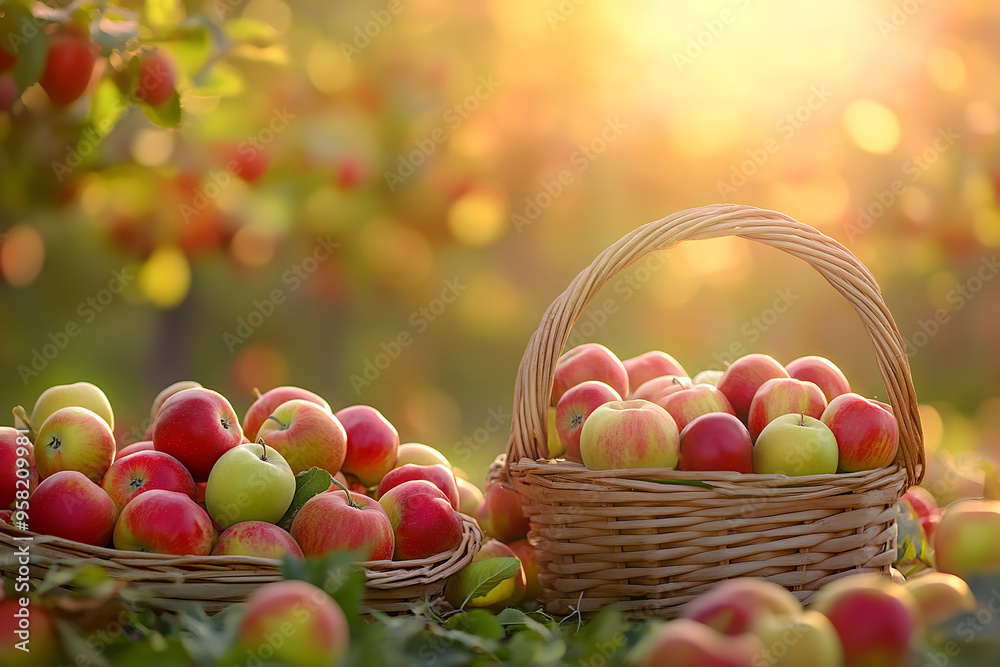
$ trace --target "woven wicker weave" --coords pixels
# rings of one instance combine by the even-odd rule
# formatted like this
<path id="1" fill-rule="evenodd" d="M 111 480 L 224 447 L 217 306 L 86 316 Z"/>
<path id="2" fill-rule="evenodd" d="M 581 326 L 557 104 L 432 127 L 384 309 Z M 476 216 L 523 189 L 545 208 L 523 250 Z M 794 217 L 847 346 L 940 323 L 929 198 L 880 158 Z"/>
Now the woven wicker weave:
<path id="1" fill-rule="evenodd" d="M 573 607 L 586 613 L 614 603 L 634 617 L 674 617 L 682 605 L 717 581 L 739 576 L 761 576 L 787 587 L 805 602 L 827 581 L 852 571 L 888 571 L 895 557 L 896 530 L 893 505 L 906 488 L 922 477 L 924 454 L 917 404 L 903 342 L 871 273 L 842 245 L 813 228 L 779 213 L 740 205 L 717 205 L 683 211 L 633 230 L 600 254 L 546 310 L 524 353 L 515 383 L 512 430 L 503 471 L 499 459 L 491 474 L 509 479 L 520 494 L 531 525 L 530 541 L 536 546 L 546 607 L 551 613 L 566 613 Z M 895 464 L 876 471 L 788 478 L 782 475 L 682 472 L 668 469 L 592 471 L 579 464 L 548 459 L 545 427 L 555 368 L 574 324 L 592 298 L 616 274 L 647 255 L 684 241 L 715 238 L 734 235 L 773 247 L 805 260 L 855 307 L 872 342 L 889 400 L 900 426 L 900 449 Z M 693 479 L 705 486 L 675 483 Z"/>

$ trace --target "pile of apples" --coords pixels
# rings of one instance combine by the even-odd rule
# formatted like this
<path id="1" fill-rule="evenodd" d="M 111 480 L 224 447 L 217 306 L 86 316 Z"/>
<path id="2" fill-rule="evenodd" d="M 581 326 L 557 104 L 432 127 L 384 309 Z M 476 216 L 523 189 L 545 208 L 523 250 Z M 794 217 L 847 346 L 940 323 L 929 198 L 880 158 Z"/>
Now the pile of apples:
<path id="1" fill-rule="evenodd" d="M 363 404 L 334 411 L 321 396 L 295 386 L 278 387 L 256 397 L 241 422 L 227 398 L 190 380 L 167 386 L 153 401 L 147 439 L 116 450 L 112 406 L 101 388 L 86 382 L 50 387 L 39 396 L 30 417 L 19 411 L 35 430 L 33 439 L 11 427 L 0 428 L 0 515 L 9 524 L 95 546 L 176 555 L 240 555 L 279 558 L 288 553 L 300 558 L 318 557 L 334 551 L 356 552 L 362 560 L 416 560 L 458 548 L 463 538 L 463 512 L 471 515 L 484 497 L 477 487 L 458 476 L 442 453 L 422 443 L 400 443 L 396 428 L 375 408 Z M 315 467 L 333 476 L 329 488 L 293 506 L 298 480 Z"/>
<path id="2" fill-rule="evenodd" d="M 889 405 L 851 392 L 849 381 L 837 366 L 821 356 L 805 356 L 783 365 L 768 355 L 755 353 L 738 358 L 723 371 L 707 369 L 691 377 L 671 355 L 655 350 L 622 361 L 607 347 L 592 342 L 572 348 L 560 357 L 554 375 L 548 424 L 549 456 L 578 462 L 593 470 L 644 468 L 673 468 L 689 471 L 726 471 L 797 476 L 871 470 L 889 466 L 896 457 L 899 440 L 897 421 Z"/>

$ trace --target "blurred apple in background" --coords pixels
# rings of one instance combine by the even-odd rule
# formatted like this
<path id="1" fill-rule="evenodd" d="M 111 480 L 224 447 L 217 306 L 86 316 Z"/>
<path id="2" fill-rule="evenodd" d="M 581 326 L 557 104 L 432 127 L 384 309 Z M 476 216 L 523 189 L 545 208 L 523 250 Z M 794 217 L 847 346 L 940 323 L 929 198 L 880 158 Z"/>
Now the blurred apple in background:
<path id="1" fill-rule="evenodd" d="M 0 644 L 0 665 L 7 667 L 44 667 L 67 664 L 59 633 L 51 614 L 44 606 L 33 601 L 22 606 L 21 596 L 4 599 L 0 594 L 0 637 L 4 637 Z M 16 644 L 22 640 L 15 632 L 25 630 L 22 623 L 25 618 L 30 626 L 28 629 L 29 651 L 21 650 Z"/>
<path id="2" fill-rule="evenodd" d="M 211 555 L 238 555 L 277 559 L 281 559 L 286 553 L 304 561 L 304 555 L 300 547 L 288 532 L 273 524 L 260 521 L 246 521 L 233 525 L 221 532 L 212 550 Z"/>
<path id="3" fill-rule="evenodd" d="M 332 474 L 338 473 L 346 457 L 347 434 L 339 420 L 328 410 L 313 402 L 303 399 L 292 399 L 279 405 L 258 429 L 256 439 L 261 440 L 281 454 L 295 475 L 315 466 Z"/>
<path id="4" fill-rule="evenodd" d="M 720 633 L 734 636 L 753 631 L 764 619 L 772 617 L 792 618 L 803 611 L 802 605 L 794 595 L 782 586 L 762 578 L 744 577 L 724 580 L 712 585 L 707 592 L 700 594 L 684 606 L 681 611 L 682 616 L 706 625 Z"/>
<path id="5" fill-rule="evenodd" d="M 198 497 L 197 488 L 191 474 L 179 461 L 167 454 L 155 451 L 141 451 L 114 462 L 106 474 L 101 485 L 115 503 L 119 511 L 140 494 L 155 489 L 160 489 L 184 493 L 197 503 Z"/>
<path id="6" fill-rule="evenodd" d="M 898 424 L 890 406 L 881 402 L 868 399 L 853 393 L 845 393 L 833 399 L 822 414 L 822 420 L 833 432 L 837 440 L 839 449 L 839 471 L 852 472 L 882 468 L 890 465 L 897 455 L 899 441 Z"/>
<path id="7" fill-rule="evenodd" d="M 547 435 L 547 446 L 550 459 L 564 457 L 566 449 L 559 436 L 556 418 L 556 406 L 550 405 L 547 409 L 546 431 Z"/>
<path id="8" fill-rule="evenodd" d="M 364 495 L 337 489 L 312 496 L 296 513 L 289 530 L 307 558 L 318 558 L 334 552 L 357 552 L 361 560 L 388 560 L 392 558 L 394 547 L 393 529 L 385 508 L 376 501 Z"/>
<path id="9" fill-rule="evenodd" d="M 592 412 L 585 423 L 581 434 L 580 449 L 584 465 L 593 470 L 640 468 L 676 468 L 679 455 L 679 433 L 675 422 L 668 412 L 655 403 L 642 400 L 630 400 L 605 403 Z"/>
<path id="10" fill-rule="evenodd" d="M 96 483 L 100 483 L 115 457 L 116 447 L 113 433 L 107 422 L 96 413 L 86 408 L 71 406 L 56 410 L 38 428 L 34 450 L 36 468 L 41 479 L 63 470 L 74 470 L 82 473 Z"/>
<path id="11" fill-rule="evenodd" d="M 48 388 L 40 395 L 36 401 L 30 418 L 32 427 L 37 431 L 45 420 L 58 409 L 66 407 L 84 407 L 94 412 L 104 419 L 113 432 L 115 423 L 112 409 L 107 397 L 99 387 L 88 382 L 78 382 L 73 384 L 57 385 Z"/>
<path id="12" fill-rule="evenodd" d="M 524 598 L 526 589 L 526 576 L 523 564 L 509 577 L 503 580 L 485 595 L 466 599 L 477 584 L 477 579 L 473 576 L 477 569 L 473 564 L 497 558 L 518 558 L 512 549 L 507 545 L 494 539 L 487 539 L 474 556 L 470 564 L 447 580 L 444 591 L 445 598 L 455 609 L 464 608 L 479 608 L 500 611 L 508 607 L 516 606 Z"/>
<path id="13" fill-rule="evenodd" d="M 561 397 L 569 388 L 588 380 L 598 380 L 610 385 L 619 395 L 626 396 L 629 392 L 629 379 L 627 371 L 619 358 L 608 347 L 595 343 L 586 343 L 575 347 L 566 352 L 559 358 L 553 377 L 553 385 L 550 405 L 557 405 Z"/>
<path id="14" fill-rule="evenodd" d="M 936 567 L 939 571 L 956 575 L 968 581 L 972 577 L 988 575 L 1000 575 L 1000 501 L 989 499 L 966 499 L 951 503 L 945 508 L 935 532 L 933 540 Z"/>
<path id="15" fill-rule="evenodd" d="M 651 379 L 639 386 L 634 388 L 630 396 L 630 400 L 645 400 L 653 402 L 657 402 L 662 399 L 671 394 L 693 386 L 691 379 L 685 376 L 676 376 L 669 375 L 665 376 L 660 376 Z"/>
<path id="16" fill-rule="evenodd" d="M 80 472 L 74 471 L 59 471 L 41 481 L 30 499 L 30 509 L 27 513 L 29 530 L 41 534 L 52 535 L 94 546 L 104 546 L 108 544 L 115 528 L 118 511 L 114 502 L 104 490 Z"/>
<path id="17" fill-rule="evenodd" d="M 459 510 L 460 499 L 457 481 L 454 473 L 451 468 L 440 464 L 424 465 L 407 464 L 403 466 L 395 468 L 387 473 L 379 483 L 376 493 L 376 499 L 380 499 L 388 491 L 404 482 L 418 479 L 431 482 L 446 496 L 454 509 Z"/>
<path id="18" fill-rule="evenodd" d="M 580 436 L 584 423 L 591 413 L 600 406 L 611 401 L 621 401 L 622 397 L 609 385 L 597 380 L 588 380 L 570 387 L 559 400 L 555 408 L 555 421 L 558 438 L 564 450 L 564 456 L 567 460 L 583 463 L 580 451 Z"/>
<path id="19" fill-rule="evenodd" d="M 12 508 L 16 500 L 16 493 L 19 489 L 33 492 L 38 483 L 38 473 L 35 465 L 32 445 L 26 436 L 21 436 L 16 429 L 9 427 L 0 427 L 0 508 Z M 19 478 L 26 480 L 28 487 L 18 486 L 18 464 L 21 459 L 26 461 L 28 469 L 27 475 Z"/>
<path id="20" fill-rule="evenodd" d="M 937 571 L 926 571 L 906 581 L 904 586 L 913 598 L 917 608 L 920 622 L 925 632 L 929 631 L 961 614 L 971 614 L 976 612 L 979 606 L 973 593 L 966 581 L 953 574 Z"/>
<path id="21" fill-rule="evenodd" d="M 754 633 L 761 641 L 764 647 L 762 656 L 764 660 L 754 664 L 765 664 L 771 667 L 845 667 L 843 649 L 839 635 L 829 619 L 818 612 L 810 610 L 791 616 L 766 618 L 754 628 Z"/>
<path id="22" fill-rule="evenodd" d="M 508 543 L 526 537 L 531 527 L 528 518 L 524 515 L 521 497 L 508 482 L 498 482 L 489 486 L 485 492 L 482 512 L 485 518 L 480 524 L 490 536 L 503 542 Z M 480 512 L 477 511 L 477 520 Z"/>
<path id="23" fill-rule="evenodd" d="M 281 386 L 272 389 L 258 396 L 256 400 L 252 403 L 245 415 L 242 425 L 248 439 L 255 442 L 257 433 L 260 427 L 279 405 L 293 399 L 301 399 L 313 402 L 331 412 L 331 408 L 327 401 L 315 393 L 297 386 Z"/>
<path id="24" fill-rule="evenodd" d="M 736 416 L 722 411 L 703 415 L 692 420 L 680 433 L 679 460 L 678 469 L 696 471 L 730 471 L 744 473 L 753 472 L 753 445 L 746 427 Z"/>
<path id="25" fill-rule="evenodd" d="M 114 528 L 114 545 L 117 549 L 179 555 L 209 555 L 212 549 L 213 537 L 213 526 L 209 515 L 186 494 L 164 490 L 151 490 L 136 497 L 123 509 Z"/>
<path id="26" fill-rule="evenodd" d="M 764 663 L 760 662 L 764 647 L 755 635 L 748 633 L 736 636 L 724 635 L 701 623 L 684 617 L 666 623 L 656 622 L 646 640 L 635 649 L 637 667 L 757 667 Z"/>
<path id="27" fill-rule="evenodd" d="M 786 414 L 773 419 L 762 431 L 754 444 L 753 469 L 755 473 L 778 474 L 797 476 L 837 473 L 838 451 L 836 438 L 831 430 L 821 421 L 812 417 L 796 414 Z"/>
<path id="28" fill-rule="evenodd" d="M 407 464 L 426 465 L 440 464 L 451 468 L 452 464 L 440 451 L 428 445 L 414 442 L 400 444 L 398 448 L 396 466 L 397 468 Z"/>
<path id="29" fill-rule="evenodd" d="M 456 478 L 459 495 L 459 511 L 469 516 L 474 516 L 477 508 L 484 500 L 484 494 L 474 483 L 462 478 Z"/>
<path id="30" fill-rule="evenodd" d="M 537 600 L 543 592 L 539 579 L 540 569 L 535 549 L 527 539 L 520 539 L 506 544 L 520 561 L 525 574 L 525 588 L 523 602 Z"/>
<path id="31" fill-rule="evenodd" d="M 346 458 L 340 469 L 357 477 L 359 481 L 367 487 L 376 486 L 385 474 L 396 466 L 398 457 L 399 439 L 397 429 L 375 408 L 365 405 L 355 405 L 338 410 L 335 415 L 344 427 L 347 434 Z"/>
<path id="32" fill-rule="evenodd" d="M 755 353 L 746 355 L 735 360 L 723 373 L 718 382 L 717 386 L 729 400 L 735 411 L 736 416 L 746 425 L 751 404 L 754 396 L 762 384 L 768 380 L 775 378 L 785 378 L 790 377 L 784 368 L 774 358 L 764 354 Z"/>
<path id="33" fill-rule="evenodd" d="M 796 359 L 785 365 L 785 369 L 790 377 L 804 381 L 813 382 L 820 388 L 828 402 L 833 400 L 837 396 L 851 392 L 850 385 L 846 377 L 840 369 L 828 359 L 820 356 L 804 356 Z"/>
<path id="34" fill-rule="evenodd" d="M 716 387 L 723 374 L 723 370 L 707 369 L 701 371 L 691 378 L 694 384 L 710 384 Z"/>
<path id="35" fill-rule="evenodd" d="M 203 388 L 192 388 L 182 390 L 168 397 L 160 408 L 153 426 L 153 440 L 155 450 L 164 452 L 176 458 L 190 470 L 196 482 L 206 481 L 214 465 L 225 452 L 239 445 L 242 441 L 243 434 L 234 410 L 228 400 L 217 392 Z"/>
<path id="36" fill-rule="evenodd" d="M 917 517 L 924 517 L 929 515 L 934 511 L 939 509 L 937 502 L 933 495 L 925 488 L 921 486 L 912 486 L 900 497 L 900 501 L 906 503 L 913 511 Z"/>
<path id="37" fill-rule="evenodd" d="M 656 401 L 663 408 L 673 417 L 678 429 L 682 430 L 694 419 L 705 414 L 717 412 L 731 414 L 735 416 L 735 412 L 725 395 L 714 386 L 706 384 L 692 386 L 672 393 Z"/>
<path id="38" fill-rule="evenodd" d="M 404 482 L 388 490 L 378 501 L 385 509 L 393 529 L 395 544 L 393 560 L 421 559 L 440 553 L 456 549 L 461 543 L 463 535 L 462 521 L 446 495 L 432 483 L 425 480 L 414 480 Z"/>
<path id="39" fill-rule="evenodd" d="M 280 520 L 290 505 L 296 489 L 295 476 L 288 464 L 279 453 L 269 446 L 255 443 L 241 444 L 222 455 L 211 470 L 205 490 L 205 503 L 210 516 L 224 529 L 242 521 L 256 520 L 274 523 Z"/>
<path id="40" fill-rule="evenodd" d="M 763 383 L 756 392 L 751 403 L 747 418 L 747 424 L 751 437 L 755 440 L 765 426 L 778 416 L 789 414 L 803 414 L 817 419 L 821 418 L 828 403 L 819 387 L 813 383 L 789 378 L 774 378 Z"/>
<path id="41" fill-rule="evenodd" d="M 653 350 L 622 361 L 627 373 L 630 388 L 633 390 L 652 378 L 668 375 L 681 376 L 689 375 L 675 358 L 664 352 L 657 350 Z"/>

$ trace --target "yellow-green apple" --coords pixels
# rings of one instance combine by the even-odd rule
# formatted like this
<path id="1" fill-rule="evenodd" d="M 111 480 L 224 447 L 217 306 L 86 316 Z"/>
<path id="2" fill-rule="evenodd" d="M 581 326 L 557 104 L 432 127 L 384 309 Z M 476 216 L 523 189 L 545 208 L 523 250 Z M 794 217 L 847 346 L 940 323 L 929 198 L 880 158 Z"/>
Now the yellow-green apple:
<path id="1" fill-rule="evenodd" d="M 825 357 L 817 356 L 802 356 L 785 365 L 785 369 L 792 378 L 815 383 L 820 388 L 828 402 L 837 396 L 851 392 L 850 385 L 845 375 L 838 367 Z"/>
<path id="2" fill-rule="evenodd" d="M 761 661 L 757 664 L 772 667 L 844 667 L 843 650 L 839 636 L 831 621 L 819 612 L 808 610 L 792 616 L 771 616 L 763 619 L 754 629 L 754 633 L 761 641 L 764 647 Z"/>
<path id="3" fill-rule="evenodd" d="M 507 545 L 521 562 L 525 575 L 525 589 L 523 602 L 537 600 L 543 592 L 539 581 L 540 567 L 535 549 L 526 538 L 511 542 Z"/>
<path id="4" fill-rule="evenodd" d="M 38 485 L 38 473 L 34 462 L 33 446 L 27 436 L 20 433 L 12 427 L 0 427 L 0 508 L 9 508 L 14 506 L 18 489 L 30 495 Z M 24 465 L 19 469 L 19 465 L 22 461 Z"/>
<path id="5" fill-rule="evenodd" d="M 719 581 L 707 591 L 699 595 L 682 608 L 681 615 L 710 627 L 721 634 L 737 636 L 752 631 L 763 619 L 771 617 L 788 618 L 801 613 L 804 609 L 798 599 L 788 590 L 776 583 L 757 577 L 742 577 Z"/>
<path id="6" fill-rule="evenodd" d="M 212 549 L 213 537 L 213 527 L 210 517 L 197 503 L 184 493 L 159 489 L 154 489 L 138 496 L 128 503 L 122 511 L 114 528 L 114 545 L 116 549 L 178 555 L 209 555 Z"/>
<path id="7" fill-rule="evenodd" d="M 678 376 L 688 376 L 688 374 L 677 360 L 667 353 L 657 350 L 653 350 L 621 361 L 628 375 L 629 387 L 633 390 L 652 378 L 669 375 Z"/>
<path id="8" fill-rule="evenodd" d="M 325 591 L 307 582 L 298 580 L 286 580 L 267 584 L 257 589 L 248 597 L 245 610 L 238 627 L 234 662 L 239 665 L 279 664 L 288 667 L 339 667 L 349 647 L 349 629 L 347 619 L 339 606 Z"/>
<path id="9" fill-rule="evenodd" d="M 144 440 L 132 443 L 120 449 L 115 456 L 115 461 L 119 460 L 124 457 L 140 451 L 151 451 L 155 450 L 152 440 Z"/>
<path id="10" fill-rule="evenodd" d="M 723 370 L 711 369 L 707 369 L 701 371 L 691 378 L 694 384 L 710 384 L 716 387 L 723 374 Z"/>
<path id="11" fill-rule="evenodd" d="M 108 398 L 100 388 L 90 382 L 77 382 L 72 384 L 58 385 L 47 388 L 37 399 L 31 414 L 30 423 L 35 430 L 53 413 L 60 408 L 75 406 L 87 408 L 102 417 L 113 431 L 114 427 L 114 415 Z"/>
<path id="12" fill-rule="evenodd" d="M 290 505 L 296 490 L 295 476 L 288 464 L 276 450 L 264 444 L 243 443 L 224 453 L 214 465 L 208 479 L 205 492 L 205 503 L 210 516 L 224 529 L 242 521 L 258 520 L 274 523 L 280 520 Z"/>
<path id="13" fill-rule="evenodd" d="M 152 436 L 155 450 L 164 452 L 176 458 L 189 469 L 196 481 L 205 481 L 216 462 L 227 451 L 239 445 L 242 441 L 243 434 L 235 412 L 227 399 L 217 392 L 203 388 L 191 388 L 182 390 L 170 396 L 159 409 Z"/>
<path id="14" fill-rule="evenodd" d="M 580 449 L 584 465 L 593 470 L 640 468 L 673 468 L 677 466 L 679 454 L 679 433 L 675 422 L 667 411 L 655 403 L 643 400 L 610 401 L 594 410 L 586 420 L 580 438 Z"/>
<path id="15" fill-rule="evenodd" d="M 586 343 L 577 346 L 564 353 L 559 359 L 553 377 L 553 385 L 550 405 L 557 405 L 560 398 L 570 387 L 588 380 L 599 380 L 609 385 L 622 396 L 629 395 L 629 380 L 627 371 L 619 358 L 608 347 L 595 343 Z"/>
<path id="16" fill-rule="evenodd" d="M 409 560 L 426 558 L 439 553 L 454 550 L 461 543 L 463 534 L 462 521 L 446 495 L 434 484 L 425 480 L 411 480 L 389 489 L 378 501 L 385 509 L 393 529 L 395 544 L 393 560 Z"/>
<path id="17" fill-rule="evenodd" d="M 609 384 L 596 380 L 587 380 L 571 387 L 562 395 L 555 408 L 556 427 L 559 440 L 564 448 L 564 456 L 567 460 L 583 463 L 580 451 L 580 436 L 586 419 L 600 406 L 611 401 L 621 401 L 622 397 Z"/>
<path id="18" fill-rule="evenodd" d="M 551 405 L 547 407 L 547 420 L 546 424 L 547 438 L 547 446 L 550 458 L 555 459 L 561 457 L 565 454 L 566 449 L 559 436 L 556 418 L 556 406 Z"/>
<path id="19" fill-rule="evenodd" d="M 911 664 L 913 654 L 911 645 L 919 628 L 917 607 L 910 593 L 902 586 L 892 582 L 888 576 L 875 573 L 860 573 L 844 576 L 823 586 L 813 599 L 810 608 L 823 614 L 831 621 L 841 640 L 845 667 L 865 666 L 902 667 Z"/>
<path id="20" fill-rule="evenodd" d="M 361 483 L 368 487 L 376 486 L 385 474 L 396 466 L 398 456 L 399 440 L 398 433 L 394 426 L 375 408 L 365 405 L 354 405 L 338 410 L 335 415 L 345 428 L 347 435 L 347 447 L 345 460 L 341 468 L 344 472 L 354 474 Z"/>
<path id="21" fill-rule="evenodd" d="M 975 613 L 978 609 L 978 603 L 967 582 L 957 575 L 938 571 L 928 571 L 907 581 L 904 585 L 916 604 L 920 621 L 925 631 L 929 631 L 960 614 Z"/>
<path id="22" fill-rule="evenodd" d="M 956 575 L 966 580 L 976 576 L 1000 574 L 1000 501 L 989 499 L 965 499 L 951 503 L 945 508 L 934 534 L 934 551 L 936 568 L 940 571 Z"/>
<path id="23" fill-rule="evenodd" d="M 476 516 L 484 530 L 490 536 L 503 542 L 508 543 L 526 537 L 530 528 L 529 519 L 524 515 L 521 497 L 508 482 L 497 482 L 490 485 L 486 490 L 481 510 L 477 510 Z M 479 520 L 482 513 L 483 519 Z"/>
<path id="24" fill-rule="evenodd" d="M 763 647 L 758 637 L 750 633 L 733 636 L 721 634 L 708 626 L 687 618 L 681 618 L 665 623 L 658 623 L 635 649 L 637 667 L 757 667 L 767 663 L 760 662 Z"/>
<path id="25" fill-rule="evenodd" d="M 332 412 L 330 405 L 325 399 L 311 391 L 295 386 L 281 386 L 272 389 L 258 396 L 249 408 L 242 423 L 244 431 L 249 439 L 256 440 L 256 436 L 260 427 L 279 405 L 289 400 L 300 399 L 312 402 Z"/>
<path id="26" fill-rule="evenodd" d="M 345 489 L 321 493 L 309 499 L 296 513 L 290 528 L 290 534 L 299 545 L 307 558 L 317 558 L 333 552 L 357 552 L 362 560 L 388 560 L 392 558 L 395 543 L 392 525 L 384 507 L 367 496 L 350 492 Z"/>
<path id="27" fill-rule="evenodd" d="M 686 425 L 680 434 L 680 444 L 678 469 L 693 471 L 730 471 L 744 473 L 753 472 L 753 445 L 748 431 L 741 421 L 732 414 L 724 412 L 712 412 L 696 418 Z"/>
<path id="28" fill-rule="evenodd" d="M 725 370 L 719 379 L 717 386 L 729 400 L 733 407 L 737 416 L 746 424 L 751 403 L 755 394 L 762 384 L 768 380 L 775 378 L 785 378 L 789 377 L 785 368 L 772 357 L 768 355 L 757 353 L 753 353 L 738 358 Z"/>
<path id="29" fill-rule="evenodd" d="M 51 667 L 66 664 L 59 633 L 50 612 L 42 605 L 18 595 L 6 599 L 0 598 L 0 665 L 7 667 Z"/>
<path id="30" fill-rule="evenodd" d="M 400 467 L 407 464 L 426 465 L 442 464 L 450 468 L 453 467 L 451 463 L 445 456 L 445 455 L 435 448 L 425 444 L 416 442 L 409 442 L 398 445 L 396 467 Z"/>
<path id="31" fill-rule="evenodd" d="M 94 546 L 104 546 L 110 541 L 118 514 L 115 503 L 103 489 L 80 472 L 67 470 L 54 473 L 41 481 L 30 498 L 30 508 L 27 519 L 30 530 L 39 534 L 52 535 Z"/>
<path id="32" fill-rule="evenodd" d="M 884 403 L 866 398 L 854 393 L 846 393 L 834 398 L 823 412 L 821 419 L 833 432 L 839 445 L 839 471 L 844 472 L 853 472 L 887 467 L 895 458 L 899 444 L 898 424 L 890 406 Z"/>
<path id="33" fill-rule="evenodd" d="M 197 503 L 197 488 L 189 471 L 175 458 L 162 452 L 152 451 L 141 451 L 114 462 L 105 475 L 101 485 L 115 503 L 119 511 L 140 494 L 155 489 L 162 489 L 184 493 Z"/>
<path id="34" fill-rule="evenodd" d="M 747 418 L 747 424 L 751 437 L 755 440 L 765 426 L 778 416 L 789 414 L 803 414 L 817 419 L 821 418 L 827 406 L 827 401 L 821 389 L 813 383 L 792 378 L 774 378 L 764 382 L 758 389 L 751 402 Z"/>
<path id="35" fill-rule="evenodd" d="M 753 458 L 753 472 L 758 473 L 797 476 L 837 473 L 838 453 L 837 441 L 832 431 L 820 419 L 798 414 L 787 414 L 774 418 L 759 434 L 754 445 Z"/>
<path id="36" fill-rule="evenodd" d="M 673 393 L 693 386 L 691 379 L 685 376 L 677 376 L 669 375 L 653 378 L 633 389 L 629 398 L 639 400 L 639 399 L 655 402 Z"/>
<path id="37" fill-rule="evenodd" d="M 281 454 L 295 474 L 317 467 L 333 475 L 339 471 L 346 454 L 347 433 L 340 422 L 330 411 L 315 403 L 304 399 L 292 399 L 279 405 L 257 430 L 257 441 L 262 440 Z"/>
<path id="38" fill-rule="evenodd" d="M 707 384 L 699 384 L 671 393 L 655 401 L 669 413 L 674 419 L 678 429 L 682 430 L 694 419 L 700 416 L 711 413 L 728 413 L 735 416 L 735 412 L 725 395 L 714 386 Z"/>
<path id="39" fill-rule="evenodd" d="M 469 516 L 474 516 L 477 509 L 484 499 L 484 494 L 480 488 L 468 480 L 456 477 L 456 481 L 459 495 L 459 511 Z"/>
<path id="40" fill-rule="evenodd" d="M 171 396 L 185 389 L 196 388 L 202 388 L 201 384 L 195 381 L 189 380 L 184 380 L 173 383 L 161 390 L 153 400 L 150 411 L 150 424 L 155 423 L 158 412 L 163 403 Z"/>
<path id="41" fill-rule="evenodd" d="M 287 554 L 304 561 L 304 555 L 300 547 L 287 531 L 271 523 L 260 521 L 245 521 L 233 525 L 221 532 L 212 550 L 211 555 L 239 555 L 278 559 Z"/>
<path id="42" fill-rule="evenodd" d="M 380 481 L 376 491 L 376 499 L 380 499 L 387 491 L 407 481 L 418 479 L 429 481 L 439 488 L 446 496 L 454 509 L 458 510 L 460 500 L 456 477 L 451 468 L 441 464 L 425 465 L 407 464 L 389 471 Z"/>
<path id="43" fill-rule="evenodd" d="M 96 413 L 86 408 L 74 406 L 57 409 L 38 428 L 34 450 L 36 467 L 41 480 L 61 470 L 75 470 L 84 474 L 98 484 L 114 460 L 116 448 L 113 432 L 106 421 Z"/>
<path id="44" fill-rule="evenodd" d="M 453 608 L 478 608 L 499 611 L 516 605 L 524 599 L 526 588 L 526 574 L 522 564 L 514 574 L 498 583 L 493 589 L 484 595 L 467 599 L 479 582 L 475 575 L 478 568 L 475 564 L 498 558 L 518 558 L 510 547 L 494 539 L 489 539 L 484 542 L 474 556 L 470 564 L 448 579 L 444 589 L 444 597 Z"/>

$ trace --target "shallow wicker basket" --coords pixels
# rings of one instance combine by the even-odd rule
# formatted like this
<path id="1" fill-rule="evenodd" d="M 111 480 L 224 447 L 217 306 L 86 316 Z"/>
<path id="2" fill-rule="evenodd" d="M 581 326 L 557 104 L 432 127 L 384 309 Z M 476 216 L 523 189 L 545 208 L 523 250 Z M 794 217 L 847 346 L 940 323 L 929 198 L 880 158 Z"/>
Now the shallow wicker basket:
<path id="1" fill-rule="evenodd" d="M 507 479 L 521 495 L 541 569 L 542 600 L 550 613 L 589 612 L 614 604 L 633 617 L 673 618 L 684 604 L 719 580 L 743 576 L 763 577 L 786 587 L 805 603 L 826 582 L 853 571 L 887 572 L 896 555 L 896 530 L 893 505 L 907 487 L 922 478 L 924 455 L 920 422 L 903 341 L 883 301 L 875 278 L 844 246 L 807 225 L 776 212 L 738 205 L 717 205 L 683 211 L 635 229 L 601 253 L 547 309 L 522 358 L 515 383 L 512 428 L 503 469 L 490 474 Z M 550 460 L 546 440 L 547 413 L 555 368 L 574 324 L 592 298 L 616 274 L 647 255 L 683 241 L 737 236 L 773 247 L 805 260 L 855 307 L 872 342 L 889 399 L 900 426 L 900 454 L 890 467 L 866 472 L 795 477 L 765 474 L 695 473 L 666 469 L 592 471 L 577 463 Z M 695 479 L 705 485 L 670 483 Z"/>
<path id="2" fill-rule="evenodd" d="M 111 578 L 139 589 L 148 597 L 151 606 L 168 609 L 186 602 L 199 602 L 207 612 L 216 612 L 243 600 L 260 585 L 281 580 L 280 562 L 274 559 L 238 556 L 178 556 L 127 551 L 90 546 L 56 537 L 32 533 L 5 526 L 0 535 L 0 572 L 12 580 L 18 573 L 20 565 L 15 552 L 25 544 L 29 545 L 29 577 L 41 579 L 53 568 L 66 568 L 93 563 L 103 566 Z M 459 513 L 463 521 L 463 539 L 457 549 L 420 560 L 396 561 L 371 561 L 362 563 L 366 577 L 366 592 L 361 611 L 404 612 L 409 610 L 409 604 L 420 600 L 424 595 L 433 600 L 441 595 L 446 579 L 470 563 L 482 540 L 482 534 L 475 519 Z M 16 539 L 31 536 L 31 541 Z"/>

